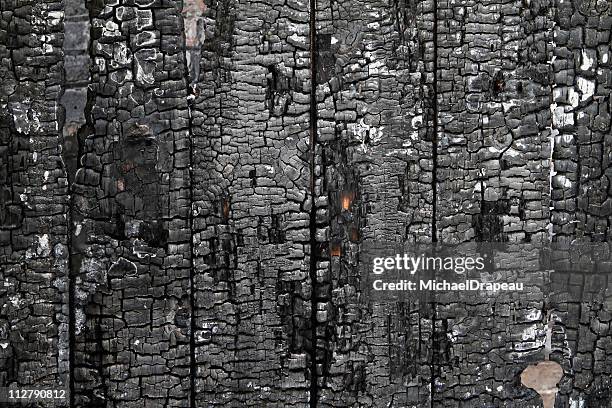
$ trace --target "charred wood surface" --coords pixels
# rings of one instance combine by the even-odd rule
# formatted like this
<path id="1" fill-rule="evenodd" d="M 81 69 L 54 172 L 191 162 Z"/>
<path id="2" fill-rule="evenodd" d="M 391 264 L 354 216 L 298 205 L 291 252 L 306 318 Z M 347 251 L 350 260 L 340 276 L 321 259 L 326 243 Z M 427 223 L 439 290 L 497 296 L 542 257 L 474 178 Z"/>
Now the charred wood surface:
<path id="1" fill-rule="evenodd" d="M 520 383 L 523 370 L 548 358 L 562 367 L 555 408 L 612 408 L 612 304 L 604 291 L 612 288 L 609 259 L 612 212 L 611 55 L 612 6 L 608 0 L 341 0 L 185 0 L 0 0 L 0 387 L 65 389 L 71 407 L 523 407 L 543 406 L 538 394 Z M 484 297 L 477 294 L 439 294 L 390 302 L 375 302 L 363 292 L 364 248 L 374 245 L 461 244 L 498 241 L 516 246 L 501 259 L 506 275 L 522 276 L 535 290 Z M 532 271 L 539 245 L 599 244 L 592 258 L 561 251 L 552 254 L 560 272 Z M 604 267 L 562 272 L 595 260 Z M 556 286 L 568 292 L 565 296 L 548 296 Z M 27 406 L 54 406 L 44 400 Z"/>

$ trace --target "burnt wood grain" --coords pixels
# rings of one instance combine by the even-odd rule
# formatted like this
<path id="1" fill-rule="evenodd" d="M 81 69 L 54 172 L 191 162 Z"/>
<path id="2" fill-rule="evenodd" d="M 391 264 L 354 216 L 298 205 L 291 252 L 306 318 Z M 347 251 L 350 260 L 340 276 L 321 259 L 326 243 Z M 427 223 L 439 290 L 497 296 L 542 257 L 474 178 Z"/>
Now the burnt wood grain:
<path id="1" fill-rule="evenodd" d="M 541 406 L 539 394 L 521 384 L 521 373 L 529 366 L 550 358 L 564 370 L 554 407 L 611 408 L 612 347 L 609 263 L 612 213 L 610 107 L 612 5 L 606 0 L 262 0 L 90 0 L 0 0 L 0 387 L 64 388 L 71 407 L 514 407 Z M 470 293 L 440 294 L 381 303 L 369 297 L 363 285 L 369 247 L 390 251 L 419 244 L 473 244 L 497 241 L 510 245 L 500 259 L 505 277 L 521 276 L 534 286 L 527 292 L 484 296 Z M 564 247 L 552 251 L 556 272 L 534 270 L 538 244 Z M 596 249 L 590 254 L 566 249 L 579 243 Z M 27 406 L 53 406 L 42 400 Z"/>

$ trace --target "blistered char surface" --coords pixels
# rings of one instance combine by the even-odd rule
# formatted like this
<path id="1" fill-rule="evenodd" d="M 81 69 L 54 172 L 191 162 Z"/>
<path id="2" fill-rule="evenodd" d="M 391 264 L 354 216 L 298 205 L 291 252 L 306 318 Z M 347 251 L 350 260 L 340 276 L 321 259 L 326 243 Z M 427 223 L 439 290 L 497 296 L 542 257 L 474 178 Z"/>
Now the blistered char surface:
<path id="1" fill-rule="evenodd" d="M 563 374 L 554 392 L 556 408 L 612 408 L 612 304 L 607 297 L 612 215 L 610 104 L 612 5 L 608 0 L 362 0 L 185 0 L 0 1 L 0 387 L 64 389 L 70 406 L 115 408 L 166 407 L 542 407 L 541 394 L 520 382 L 525 369 L 545 360 L 558 363 Z M 513 245 L 501 260 L 500 277 L 520 276 L 531 290 L 487 295 L 465 292 L 384 302 L 369 298 L 362 283 L 367 247 L 374 245 L 393 251 L 396 245 L 477 243 L 504 242 Z M 578 256 L 565 250 L 552 254 L 561 267 L 555 272 L 535 270 L 538 245 L 596 243 L 600 269 L 569 273 Z M 563 295 L 549 296 L 551 288 L 562 288 Z M 48 400 L 30 406 L 54 406 Z"/>

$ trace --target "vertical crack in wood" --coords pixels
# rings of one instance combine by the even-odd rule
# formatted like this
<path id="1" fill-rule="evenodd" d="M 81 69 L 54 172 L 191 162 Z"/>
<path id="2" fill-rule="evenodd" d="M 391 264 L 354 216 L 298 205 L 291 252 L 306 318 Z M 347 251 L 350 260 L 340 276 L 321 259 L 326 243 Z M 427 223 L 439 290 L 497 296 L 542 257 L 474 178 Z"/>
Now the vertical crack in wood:
<path id="1" fill-rule="evenodd" d="M 316 196 L 316 153 L 317 131 L 317 102 L 316 98 L 317 80 L 317 52 L 316 29 L 316 0 L 309 0 L 309 7 L 310 11 L 309 20 L 310 64 L 310 126 L 309 143 L 310 155 L 309 159 L 310 181 L 310 208 L 309 221 L 310 259 L 309 272 L 311 284 L 310 319 L 311 333 L 310 360 L 310 407 L 317 407 L 318 389 L 317 356 L 317 256 L 318 246 L 316 238 L 317 225 L 316 224 L 317 217 Z"/>
<path id="2" fill-rule="evenodd" d="M 437 160 L 438 138 L 438 99 L 437 86 L 438 72 L 437 68 L 438 54 L 438 48 L 437 39 L 438 29 L 437 0 L 433 0 L 433 29 L 433 56 L 432 60 L 433 66 L 432 96 L 431 100 L 433 112 L 432 123 L 433 130 L 432 141 L 432 242 L 436 243 L 438 241 L 437 234 L 437 226 L 436 222 L 437 214 Z"/>
<path id="3" fill-rule="evenodd" d="M 68 390 L 68 399 L 70 408 L 76 406 L 76 341 L 77 279 L 82 258 L 80 240 L 76 238 L 79 233 L 76 226 L 79 219 L 77 197 L 78 192 L 75 188 L 76 173 L 84 167 L 80 159 L 84 153 L 83 139 L 92 131 L 94 126 L 91 113 L 95 100 L 95 95 L 89 88 L 91 77 L 91 65 L 95 52 L 93 48 L 93 28 L 90 23 L 92 19 L 92 1 L 82 3 L 73 0 L 65 2 L 65 33 L 63 46 L 65 53 L 72 57 L 64 64 L 65 88 L 69 93 L 62 94 L 61 102 L 66 112 L 64 121 L 57 126 L 62 132 L 62 154 L 67 180 L 68 205 L 67 216 L 68 288 L 68 359 L 69 363 Z"/>
<path id="4" fill-rule="evenodd" d="M 437 90 L 438 70 L 438 7 L 437 0 L 432 0 L 433 25 L 432 29 L 433 33 L 432 43 L 433 47 L 432 65 L 433 77 L 431 90 L 433 95 L 431 97 L 432 111 L 432 126 L 433 130 L 432 139 L 432 227 L 431 238 L 434 245 L 438 242 L 437 227 L 437 192 L 438 182 L 437 177 L 438 163 L 438 94 Z M 430 406 L 433 408 L 434 404 L 435 376 L 436 331 L 436 304 L 434 299 L 432 302 L 432 328 L 431 339 L 432 343 L 431 360 L 430 395 Z"/>
<path id="5" fill-rule="evenodd" d="M 195 297 L 195 272 L 194 263 L 195 257 L 194 238 L 192 235 L 189 240 L 189 285 L 190 291 L 189 296 L 190 304 L 189 323 L 190 327 L 189 334 L 189 404 L 191 408 L 196 408 L 196 388 L 197 364 L 195 354 L 195 333 L 196 329 L 195 316 L 195 310 L 196 306 Z M 190 71 L 190 66 L 186 63 L 184 67 L 185 77 L 189 79 L 190 84 L 187 87 L 187 97 L 188 103 L 187 107 L 188 119 L 188 134 L 189 140 L 188 147 L 189 161 L 188 166 L 189 188 L 188 194 L 189 206 L 188 221 L 189 231 L 194 232 L 194 197 L 193 188 L 194 184 L 193 167 L 194 159 L 193 131 L 193 104 L 195 101 L 195 86 L 197 86 L 198 78 L 196 77 L 191 78 Z M 183 26 L 182 34 L 184 43 L 187 44 L 187 37 L 184 19 L 181 19 Z M 188 61 L 188 54 L 191 50 L 186 46 L 183 51 L 184 61 Z"/>
<path id="6" fill-rule="evenodd" d="M 74 408 L 75 404 L 74 392 L 75 388 L 75 378 L 74 374 L 75 370 L 75 313 L 76 309 L 75 300 L 75 289 L 76 291 L 75 280 L 76 272 L 78 268 L 77 263 L 77 259 L 74 255 L 73 240 L 74 232 L 73 214 L 75 206 L 74 199 L 74 194 L 72 182 L 69 182 L 68 186 L 69 196 L 69 208 L 67 212 L 67 232 L 68 262 L 68 288 L 69 300 L 68 319 L 69 345 L 68 349 L 69 369 L 69 406 Z"/>

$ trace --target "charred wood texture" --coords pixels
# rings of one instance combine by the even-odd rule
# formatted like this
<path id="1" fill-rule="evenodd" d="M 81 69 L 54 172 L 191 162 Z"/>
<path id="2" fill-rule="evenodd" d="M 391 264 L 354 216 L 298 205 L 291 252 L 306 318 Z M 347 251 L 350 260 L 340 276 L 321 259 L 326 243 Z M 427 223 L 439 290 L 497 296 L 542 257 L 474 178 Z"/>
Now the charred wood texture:
<path id="1" fill-rule="evenodd" d="M 43 0 L 0 0 L 0 387 L 66 389 L 68 406 L 102 408 L 163 407 L 540 407 L 543 401 L 519 378 L 526 367 L 550 358 L 563 369 L 555 404 L 557 408 L 612 408 L 612 303 L 602 292 L 612 288 L 609 268 L 550 274 L 523 268 L 539 256 L 526 245 L 599 243 L 599 261 L 610 256 L 612 209 L 611 56 L 612 4 L 607 0 L 263 0 Z M 508 273 L 522 274 L 539 289 L 487 297 L 465 293 L 376 303 L 362 294 L 363 248 L 370 244 L 452 244 L 478 242 L 521 244 L 504 262 Z M 568 270 L 576 259 L 562 250 L 553 257 Z M 568 288 L 570 296 L 547 297 L 547 287 Z M 55 406 L 42 400 L 27 406 Z"/>

